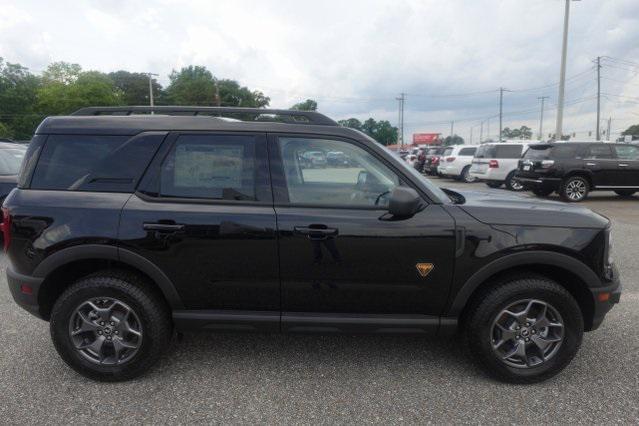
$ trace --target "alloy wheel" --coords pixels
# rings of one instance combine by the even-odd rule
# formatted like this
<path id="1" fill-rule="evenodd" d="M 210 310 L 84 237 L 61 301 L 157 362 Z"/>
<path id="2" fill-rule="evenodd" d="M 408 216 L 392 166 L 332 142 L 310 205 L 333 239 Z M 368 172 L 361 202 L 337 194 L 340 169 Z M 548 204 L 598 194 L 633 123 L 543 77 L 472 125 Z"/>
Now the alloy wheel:
<path id="1" fill-rule="evenodd" d="M 585 197 L 587 190 L 586 184 L 583 180 L 579 179 L 574 179 L 569 182 L 566 187 L 565 192 L 568 198 L 574 201 L 578 201 Z"/>
<path id="2" fill-rule="evenodd" d="M 143 332 L 141 323 L 136 313 L 126 303 L 114 298 L 104 297 L 85 301 L 78 306 L 71 316 L 69 323 L 69 336 L 76 350 L 85 358 L 93 363 L 103 365 L 116 365 L 124 363 L 131 359 L 138 351 L 142 342 Z"/>
<path id="3" fill-rule="evenodd" d="M 535 299 L 527 299 L 514 302 L 501 311 L 497 316 L 492 325 L 490 338 L 493 351 L 496 357 L 506 365 L 517 368 L 527 368 L 536 367 L 546 362 L 555 356 L 558 352 L 564 339 L 564 324 L 560 314 L 553 306 L 546 302 Z"/>

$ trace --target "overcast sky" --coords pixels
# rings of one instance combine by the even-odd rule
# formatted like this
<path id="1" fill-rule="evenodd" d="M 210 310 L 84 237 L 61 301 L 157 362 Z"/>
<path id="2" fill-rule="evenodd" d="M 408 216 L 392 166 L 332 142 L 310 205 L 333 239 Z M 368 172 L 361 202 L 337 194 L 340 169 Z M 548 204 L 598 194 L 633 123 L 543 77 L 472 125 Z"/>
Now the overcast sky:
<path id="1" fill-rule="evenodd" d="M 549 96 L 544 128 L 547 135 L 554 127 L 564 2 L 555 0 L 287 1 L 177 1 L 167 0 L 145 1 L 60 1 L 0 0 L 0 56 L 40 72 L 53 60 L 79 63 L 84 68 L 107 72 L 120 69 L 160 73 L 159 81 L 166 86 L 170 71 L 186 65 L 204 65 L 218 77 L 234 79 L 271 97 L 271 107 L 287 107 L 308 97 L 318 100 L 320 111 L 338 119 L 350 117 L 388 119 L 397 124 L 397 94 L 407 92 L 405 111 L 406 139 L 415 131 L 449 133 L 451 119 L 456 121 L 455 132 L 468 139 L 471 125 L 477 142 L 483 120 L 485 133 L 489 116 L 491 136 L 497 134 L 498 87 L 510 89 L 504 96 L 504 126 L 528 125 L 537 131 L 538 124 L 539 96 Z M 603 62 L 602 78 L 602 118 L 613 117 L 613 133 L 639 121 L 639 0 L 583 0 L 572 3 L 570 25 L 566 99 L 565 132 L 577 131 L 579 139 L 595 128 L 596 83 L 593 59 L 598 56 L 608 56 Z"/>

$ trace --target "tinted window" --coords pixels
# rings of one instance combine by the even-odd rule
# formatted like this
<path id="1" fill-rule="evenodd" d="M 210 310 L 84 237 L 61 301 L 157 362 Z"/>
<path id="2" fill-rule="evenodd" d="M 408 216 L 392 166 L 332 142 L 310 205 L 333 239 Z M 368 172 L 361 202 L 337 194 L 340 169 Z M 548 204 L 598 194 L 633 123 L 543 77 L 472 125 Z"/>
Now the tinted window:
<path id="1" fill-rule="evenodd" d="M 639 148 L 635 146 L 629 145 L 617 145 L 614 147 L 618 158 L 626 160 L 639 160 Z"/>
<path id="2" fill-rule="evenodd" d="M 474 156 L 475 152 L 476 152 L 476 148 L 462 148 L 459 153 L 460 156 Z"/>
<path id="3" fill-rule="evenodd" d="M 38 189 L 120 192 L 132 192 L 145 169 L 165 137 L 165 133 L 151 133 L 134 136 L 49 136 L 46 142 L 41 156 L 37 164 L 31 188 Z"/>
<path id="4" fill-rule="evenodd" d="M 442 155 L 445 156 L 450 156 L 452 154 L 453 150 L 453 148 L 449 148 L 445 149 Z"/>
<path id="5" fill-rule="evenodd" d="M 527 159 L 536 160 L 545 159 L 549 158 L 552 147 L 547 145 L 546 146 L 533 148 L 531 147 L 528 148 L 523 157 L 523 158 Z"/>
<path id="6" fill-rule="evenodd" d="M 32 189 L 70 189 L 73 184 L 86 177 L 95 165 L 124 143 L 130 137 L 126 136 L 98 136 L 76 135 L 54 135 L 48 137 L 37 164 L 31 185 Z"/>
<path id="7" fill-rule="evenodd" d="M 342 141 L 308 138 L 279 138 L 284 174 L 288 191 L 288 199 L 292 203 L 332 206 L 387 206 L 389 193 L 399 184 L 398 176 L 371 154 L 354 144 Z M 308 160 L 306 153 L 316 151 L 324 152 L 333 151 L 342 151 L 348 160 L 348 167 L 335 167 L 331 165 L 316 163 Z"/>
<path id="8" fill-rule="evenodd" d="M 495 157 L 493 158 L 500 159 L 511 159 L 520 158 L 522 153 L 522 145 L 495 145 Z"/>
<path id="9" fill-rule="evenodd" d="M 586 158 L 597 159 L 612 159 L 612 151 L 610 146 L 606 145 L 602 145 L 596 144 L 598 145 L 592 145 L 588 147 L 587 152 Z"/>
<path id="10" fill-rule="evenodd" d="M 524 155 L 524 158 L 531 159 L 546 159 L 550 158 L 557 159 L 567 159 L 576 158 L 579 146 L 568 144 L 546 145 L 541 147 L 529 148 Z"/>
<path id="11" fill-rule="evenodd" d="M 160 192 L 161 196 L 176 197 L 234 200 L 256 200 L 255 136 L 207 135 L 183 135 L 178 138 L 164 162 L 162 166 L 160 185 Z"/>
<path id="12" fill-rule="evenodd" d="M 475 158 L 494 158 L 495 152 L 495 146 L 493 145 L 483 145 L 476 149 Z"/>

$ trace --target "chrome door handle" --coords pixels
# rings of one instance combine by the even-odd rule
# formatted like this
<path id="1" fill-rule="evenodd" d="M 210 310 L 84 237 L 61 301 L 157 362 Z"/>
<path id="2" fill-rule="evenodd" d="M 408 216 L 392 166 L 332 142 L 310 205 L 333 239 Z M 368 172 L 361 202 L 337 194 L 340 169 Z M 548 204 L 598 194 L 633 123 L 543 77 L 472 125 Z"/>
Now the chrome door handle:
<path id="1" fill-rule="evenodd" d="M 586 166 L 594 166 L 598 165 L 596 163 L 588 162 L 587 161 Z"/>
<path id="2" fill-rule="evenodd" d="M 183 230 L 186 226 L 182 224 L 174 224 L 152 223 L 143 223 L 143 229 L 148 231 L 169 232 L 175 232 Z"/>
<path id="3" fill-rule="evenodd" d="M 619 163 L 618 166 L 621 167 L 628 167 L 629 165 L 625 163 Z"/>

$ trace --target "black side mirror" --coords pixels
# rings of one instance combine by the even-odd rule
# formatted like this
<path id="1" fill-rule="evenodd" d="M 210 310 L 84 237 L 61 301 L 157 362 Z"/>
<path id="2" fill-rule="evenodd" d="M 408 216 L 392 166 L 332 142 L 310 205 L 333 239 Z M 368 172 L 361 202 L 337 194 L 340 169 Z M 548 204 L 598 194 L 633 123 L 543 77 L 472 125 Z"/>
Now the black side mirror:
<path id="1" fill-rule="evenodd" d="M 419 195 L 414 189 L 406 187 L 398 186 L 391 193 L 389 201 L 389 213 L 394 217 L 405 218 L 413 216 L 420 210 L 422 203 L 421 197 Z"/>

